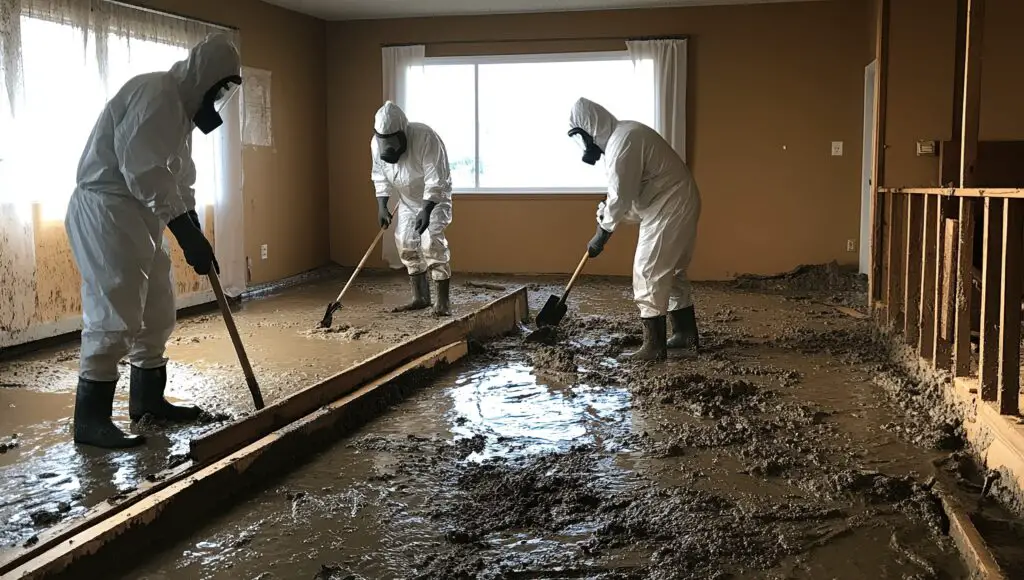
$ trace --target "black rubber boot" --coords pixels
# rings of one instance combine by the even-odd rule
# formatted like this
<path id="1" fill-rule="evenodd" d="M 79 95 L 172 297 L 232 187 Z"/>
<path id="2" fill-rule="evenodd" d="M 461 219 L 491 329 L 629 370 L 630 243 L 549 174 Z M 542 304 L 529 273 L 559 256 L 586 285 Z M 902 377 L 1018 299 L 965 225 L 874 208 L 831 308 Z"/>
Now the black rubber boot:
<path id="1" fill-rule="evenodd" d="M 666 335 L 666 316 L 663 315 L 650 318 L 641 318 L 643 326 L 643 344 L 639 350 L 625 355 L 625 360 L 640 361 L 647 361 L 662 360 L 667 358 Z"/>
<path id="2" fill-rule="evenodd" d="M 668 312 L 672 322 L 673 335 L 667 340 L 667 347 L 670 349 L 678 349 L 680 348 L 691 349 L 695 351 L 699 349 L 699 337 L 694 307 L 690 307 Z"/>
<path id="3" fill-rule="evenodd" d="M 144 443 L 144 437 L 124 433 L 113 422 L 111 418 L 116 381 L 110 382 L 98 382 L 80 378 L 77 387 L 74 415 L 74 441 L 79 444 L 88 445 L 109 449 L 115 449 L 133 447 Z"/>
<path id="4" fill-rule="evenodd" d="M 409 276 L 414 298 L 411 302 L 393 309 L 392 312 L 402 312 L 425 309 L 431 305 L 429 285 L 426 272 L 419 274 Z"/>
<path id="5" fill-rule="evenodd" d="M 200 409 L 192 405 L 181 406 L 171 404 L 164 398 L 167 376 L 166 366 L 150 369 L 144 369 L 132 366 L 131 370 L 129 400 L 129 415 L 132 421 L 138 421 L 148 414 L 157 419 L 178 422 L 194 421 L 199 417 Z"/>
<path id="6" fill-rule="evenodd" d="M 450 279 L 436 281 L 436 292 L 437 290 L 436 300 L 434 304 L 433 314 L 436 316 L 451 316 L 449 295 L 450 285 Z"/>

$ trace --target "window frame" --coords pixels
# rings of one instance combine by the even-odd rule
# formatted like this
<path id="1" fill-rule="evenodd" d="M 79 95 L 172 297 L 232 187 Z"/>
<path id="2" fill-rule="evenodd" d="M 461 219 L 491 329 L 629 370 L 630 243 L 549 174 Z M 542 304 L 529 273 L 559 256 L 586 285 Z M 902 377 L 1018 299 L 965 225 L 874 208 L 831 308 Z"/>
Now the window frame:
<path id="1" fill-rule="evenodd" d="M 479 187 L 480 134 L 479 97 L 479 65 L 497 64 L 551 63 L 574 62 L 631 61 L 629 50 L 609 51 L 517 54 L 498 54 L 490 55 L 426 57 L 423 64 L 424 68 L 431 65 L 474 65 L 474 99 L 475 161 L 474 174 L 477 186 L 472 188 L 453 188 L 453 195 L 510 195 L 514 196 L 561 195 L 586 196 L 603 195 L 607 193 L 607 187 Z"/>

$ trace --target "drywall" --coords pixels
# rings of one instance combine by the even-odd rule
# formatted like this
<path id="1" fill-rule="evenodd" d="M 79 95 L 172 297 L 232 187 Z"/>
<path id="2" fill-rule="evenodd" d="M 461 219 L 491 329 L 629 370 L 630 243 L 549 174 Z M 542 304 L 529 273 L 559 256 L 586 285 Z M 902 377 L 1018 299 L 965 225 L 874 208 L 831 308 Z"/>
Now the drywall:
<path id="1" fill-rule="evenodd" d="M 891 2 L 890 62 L 884 186 L 938 186 L 938 157 L 917 157 L 915 143 L 920 139 L 943 141 L 952 138 L 952 125 L 956 15 L 956 0 L 900 0 Z M 1019 0 L 987 0 L 983 44 L 982 89 L 980 140 L 1024 140 L 1024 116 L 1020 96 L 1024 90 L 1024 47 L 1019 40 L 1019 26 L 1024 20 L 1024 3 Z"/>
<path id="2" fill-rule="evenodd" d="M 142 0 L 139 5 L 239 28 L 243 64 L 272 72 L 273 148 L 246 147 L 243 151 L 245 214 L 245 250 L 251 261 L 250 283 L 259 283 L 283 278 L 329 262 L 327 227 L 326 89 L 323 72 L 325 65 L 325 24 L 321 21 L 254 0 Z M 80 322 L 79 276 L 71 257 L 63 222 L 43 219 L 38 208 L 22 208 L 23 220 L 31 220 L 34 232 L 35 269 L 20 256 L 0 253 L 0 282 L 9 288 L 18 281 L 17 312 L 0 311 L 0 347 L 78 329 Z M 196 276 L 185 263 L 175 242 L 171 242 L 179 306 L 210 299 L 208 283 Z M 268 244 L 268 260 L 260 260 L 260 244 Z M 207 212 L 207 231 L 212 234 L 213 219 L 211 211 Z M 4 227 L 17 227 L 4 210 Z M 31 272 L 35 279 L 24 280 Z"/>
<path id="3" fill-rule="evenodd" d="M 425 42 L 429 55 L 492 52 L 542 52 L 556 50 L 549 42 L 506 42 L 510 40 L 679 35 L 689 35 L 689 134 L 691 165 L 704 197 L 703 214 L 691 276 L 697 279 L 722 279 L 741 272 L 769 273 L 789 269 L 800 263 L 833 261 L 856 264 L 858 253 L 846 251 L 846 241 L 858 238 L 864 68 L 872 59 L 870 4 L 867 0 L 835 0 L 826 2 L 671 9 L 392 20 L 328 24 L 328 96 L 330 145 L 331 257 L 340 264 L 355 264 L 375 235 L 376 224 L 367 143 L 372 131 L 372 115 L 381 102 L 380 45 Z M 456 196 L 450 235 L 453 268 L 463 271 L 526 272 L 571 272 L 593 231 L 596 197 Z M 602 256 L 588 264 L 589 273 L 630 274 L 636 232 L 617 232 Z M 609 42 L 560 42 L 563 50 L 605 50 Z M 831 157 L 830 141 L 844 141 L 846 156 Z M 460 44 L 456 43 L 487 38 L 488 43 Z M 370 266 L 383 266 L 376 254 Z"/>

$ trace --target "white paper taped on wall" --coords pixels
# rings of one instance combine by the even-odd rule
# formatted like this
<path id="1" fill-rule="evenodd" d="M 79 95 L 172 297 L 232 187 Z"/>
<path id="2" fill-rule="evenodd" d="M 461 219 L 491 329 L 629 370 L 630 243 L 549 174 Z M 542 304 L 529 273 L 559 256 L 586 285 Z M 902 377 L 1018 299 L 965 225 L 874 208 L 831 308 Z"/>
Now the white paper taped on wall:
<path id="1" fill-rule="evenodd" d="M 271 108 L 271 71 L 242 66 L 242 74 L 243 80 L 241 93 L 242 97 L 241 107 L 242 123 L 242 144 L 246 146 L 273 147 Z"/>

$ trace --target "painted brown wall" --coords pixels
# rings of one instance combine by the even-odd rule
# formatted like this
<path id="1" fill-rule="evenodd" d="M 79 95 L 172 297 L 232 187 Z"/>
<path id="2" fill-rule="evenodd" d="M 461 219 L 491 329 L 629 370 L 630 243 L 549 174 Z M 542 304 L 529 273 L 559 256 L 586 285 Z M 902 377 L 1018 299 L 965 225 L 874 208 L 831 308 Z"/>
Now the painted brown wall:
<path id="1" fill-rule="evenodd" d="M 886 157 L 884 184 L 891 186 L 938 186 L 938 157 L 916 157 L 915 142 L 920 139 L 943 141 L 952 138 L 952 124 L 956 11 L 956 0 L 893 0 L 891 6 L 889 92 L 887 104 Z M 983 43 L 982 94 L 980 140 L 1024 140 L 1024 111 L 1020 96 L 1024 91 L 1024 47 L 1019 40 L 1019 26 L 1024 20 L 1024 3 L 1019 0 L 987 0 Z"/>
<path id="2" fill-rule="evenodd" d="M 251 283 L 259 283 L 283 278 L 329 262 L 328 224 L 324 209 L 328 203 L 327 191 L 325 49 L 325 22 L 253 0 L 143 0 L 140 5 L 240 28 L 243 64 L 272 71 L 273 148 L 244 148 L 243 154 L 246 254 L 252 258 Z M 36 207 L 34 220 L 36 231 L 36 306 L 31 325 L 54 322 L 77 317 L 80 310 L 79 277 L 73 262 L 62 222 L 43 221 Z M 187 267 L 176 244 L 172 244 L 178 296 L 208 289 L 208 282 L 199 278 Z M 259 245 L 269 244 L 268 260 L 260 260 Z M 212 213 L 206 226 L 212 237 Z"/>
<path id="3" fill-rule="evenodd" d="M 858 239 L 864 69 L 874 54 L 869 38 L 871 4 L 866 0 L 832 0 L 823 2 L 672 9 L 417 19 L 328 24 L 328 71 L 331 208 L 331 257 L 342 264 L 355 264 L 374 235 L 376 224 L 367 145 L 372 129 L 372 115 L 381 102 L 380 45 L 425 42 L 429 55 L 492 52 L 539 52 L 558 50 L 542 42 L 494 43 L 500 40 L 689 35 L 690 162 L 705 201 L 691 277 L 716 280 L 744 272 L 766 273 L 787 270 L 798 264 L 834 260 L 855 264 L 858 254 L 845 251 L 847 239 Z M 456 271 L 525 272 L 567 272 L 573 269 L 594 229 L 594 212 L 598 197 L 457 196 L 449 234 Z M 588 266 L 590 274 L 629 274 L 636 230 L 616 234 L 603 255 Z M 606 49 L 608 44 L 580 41 L 560 50 Z M 830 157 L 830 141 L 844 141 L 845 156 Z M 492 42 L 471 45 L 451 43 L 479 39 Z M 373 265 L 382 265 L 376 252 Z"/>

